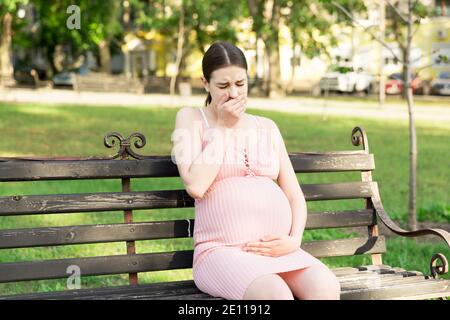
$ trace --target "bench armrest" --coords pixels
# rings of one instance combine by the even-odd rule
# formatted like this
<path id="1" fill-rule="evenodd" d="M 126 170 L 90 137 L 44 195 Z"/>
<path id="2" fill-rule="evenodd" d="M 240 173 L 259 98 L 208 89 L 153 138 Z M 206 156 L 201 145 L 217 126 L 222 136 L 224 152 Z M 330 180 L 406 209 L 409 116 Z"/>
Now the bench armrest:
<path id="1" fill-rule="evenodd" d="M 435 235 L 439 237 L 444 240 L 450 248 L 450 233 L 442 229 L 423 229 L 412 231 L 408 231 L 403 229 L 396 224 L 389 216 L 384 209 L 381 200 L 377 185 L 374 185 L 373 191 L 372 202 L 373 206 L 376 211 L 377 215 L 385 226 L 390 230 L 396 234 L 401 236 L 410 237 L 415 237 L 427 235 Z M 438 253 L 433 255 L 431 259 L 430 264 L 431 277 L 437 279 L 439 275 L 442 275 L 448 273 L 448 268 L 449 266 L 448 261 L 442 253 Z"/>
<path id="2" fill-rule="evenodd" d="M 389 216 L 384 209 L 381 201 L 377 185 L 373 189 L 373 193 L 372 202 L 377 215 L 385 226 L 391 231 L 398 235 L 408 237 L 415 237 L 427 235 L 435 235 L 439 237 L 444 240 L 450 248 L 450 233 L 445 230 L 436 228 L 430 229 L 423 229 L 412 231 L 408 231 L 403 229 L 396 224 Z"/>

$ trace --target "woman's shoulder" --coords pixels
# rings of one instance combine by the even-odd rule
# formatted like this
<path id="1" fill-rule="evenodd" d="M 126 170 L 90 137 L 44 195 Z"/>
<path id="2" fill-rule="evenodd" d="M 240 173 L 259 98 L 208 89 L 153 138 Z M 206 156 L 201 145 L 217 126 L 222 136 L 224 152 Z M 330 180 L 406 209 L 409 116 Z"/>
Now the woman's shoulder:
<path id="1" fill-rule="evenodd" d="M 264 126 L 268 128 L 277 129 L 278 127 L 276 123 L 273 119 L 267 117 L 256 115 L 255 116 L 260 119 L 260 121 Z"/>
<path id="2" fill-rule="evenodd" d="M 200 109 L 196 107 L 194 108 L 195 107 L 184 106 L 186 107 L 181 107 L 177 112 L 177 117 L 178 115 L 183 116 L 190 116 L 190 117 L 194 116 L 194 112 L 200 112 L 195 109 Z"/>
<path id="3" fill-rule="evenodd" d="M 201 120 L 200 110 L 199 109 L 201 108 L 195 107 L 191 107 L 187 106 L 179 109 L 176 114 L 176 121 L 180 121 L 183 123 L 189 123 L 195 120 Z"/>

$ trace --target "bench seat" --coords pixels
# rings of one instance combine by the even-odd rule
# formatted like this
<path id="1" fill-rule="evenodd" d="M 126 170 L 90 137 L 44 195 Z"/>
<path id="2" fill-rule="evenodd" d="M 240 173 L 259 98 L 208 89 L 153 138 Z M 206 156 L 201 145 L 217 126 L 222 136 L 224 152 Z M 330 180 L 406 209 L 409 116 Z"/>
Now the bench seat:
<path id="1" fill-rule="evenodd" d="M 376 266 L 368 265 L 369 266 L 336 268 L 332 270 L 338 278 L 342 289 L 340 298 L 344 300 L 397 299 L 414 299 L 435 298 L 444 295 L 450 295 L 450 280 L 433 279 L 417 271 L 410 271 L 385 265 Z M 200 291 L 195 285 L 193 280 L 183 280 L 170 282 L 134 285 L 101 288 L 72 290 L 46 293 L 46 292 L 30 294 L 6 296 L 0 297 L 0 300 L 31 300 L 35 299 L 42 300 L 124 300 L 139 300 L 143 299 L 160 300 L 223 300 Z"/>

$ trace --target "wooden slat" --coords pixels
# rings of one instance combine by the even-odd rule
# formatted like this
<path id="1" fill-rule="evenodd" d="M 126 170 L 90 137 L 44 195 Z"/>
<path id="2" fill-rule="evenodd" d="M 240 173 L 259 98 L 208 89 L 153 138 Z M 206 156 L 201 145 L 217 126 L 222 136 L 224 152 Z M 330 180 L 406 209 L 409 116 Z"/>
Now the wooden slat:
<path id="1" fill-rule="evenodd" d="M 82 276 L 118 274 L 177 269 L 189 268 L 192 266 L 193 250 L 186 250 L 182 251 L 128 255 L 122 255 L 82 258 L 63 259 L 0 264 L 0 283 L 5 282 L 42 279 L 55 279 L 68 277 L 67 268 L 70 266 L 79 266 Z"/>
<path id="2" fill-rule="evenodd" d="M 357 279 L 341 283 L 341 291 L 359 290 L 372 289 L 377 289 L 383 287 L 387 287 L 407 284 L 412 283 L 418 283 L 424 280 L 426 280 L 424 276 L 414 276 L 404 277 L 397 275 L 382 275 L 378 277 L 370 277 Z"/>
<path id="3" fill-rule="evenodd" d="M 177 166 L 172 161 L 171 156 L 150 156 L 139 160 L 115 160 L 109 159 L 87 160 L 23 160 L 5 161 L 9 158 L 2 158 L 0 162 L 0 181 L 21 181 L 75 179 L 109 179 L 127 177 L 131 178 L 166 177 L 179 177 Z M 326 172 L 372 170 L 375 168 L 373 155 L 353 152 L 341 153 L 297 153 L 289 155 L 295 171 L 299 173 L 304 172 Z"/>
<path id="4" fill-rule="evenodd" d="M 0 230 L 0 248 L 12 248 L 80 244 L 125 241 L 130 241 L 160 239 L 187 237 L 192 237 L 195 223 L 194 219 L 187 219 L 183 220 L 143 222 L 125 224 L 108 224 L 59 227 L 33 228 L 19 229 Z M 375 223 L 373 211 L 369 210 L 359 210 L 355 211 L 329 212 L 309 214 L 306 225 L 306 229 L 332 228 L 366 226 Z"/>
<path id="5" fill-rule="evenodd" d="M 316 213 L 309 213 L 307 217 L 306 229 L 310 230 L 315 229 L 331 228 L 352 227 L 359 227 L 372 225 L 377 223 L 375 213 L 373 210 L 367 209 L 362 210 L 344 211 L 335 211 Z"/>
<path id="6" fill-rule="evenodd" d="M 353 274 L 345 275 L 338 276 L 339 281 L 343 283 L 351 283 L 357 280 L 364 280 L 364 281 L 368 280 L 373 281 L 371 280 L 386 279 L 396 279 L 405 277 L 409 277 L 424 276 L 420 272 L 406 271 L 397 271 L 391 270 L 393 271 L 380 273 L 372 272 L 361 272 Z"/>
<path id="7" fill-rule="evenodd" d="M 0 216 L 55 213 L 91 212 L 165 208 L 190 207 L 194 206 L 194 200 L 189 196 L 185 190 L 165 190 L 161 191 L 119 192 L 75 194 L 8 196 L 0 197 Z M 304 194 L 307 201 L 367 198 L 372 196 L 372 189 L 374 186 L 372 182 L 350 182 L 348 183 L 318 184 L 309 184 L 301 185 Z"/>
<path id="8" fill-rule="evenodd" d="M 371 197 L 373 193 L 371 189 L 375 187 L 372 182 L 351 182 L 347 183 L 318 184 L 310 184 L 300 185 L 307 201 L 331 200 L 348 199 L 352 199 L 367 198 Z"/>
<path id="9" fill-rule="evenodd" d="M 158 283 L 142 284 L 130 286 L 131 285 L 80 289 L 50 292 L 19 294 L 4 296 L 0 296 L 0 300 L 28 300 L 37 299 L 42 300 L 65 299 L 93 299 L 117 295 L 138 295 L 146 292 L 155 293 L 156 296 L 161 295 L 168 294 L 170 295 L 175 293 L 177 294 L 181 292 L 186 293 L 190 291 L 197 294 L 199 291 L 192 280 L 182 280 L 180 281 L 160 282 Z"/>
<path id="10" fill-rule="evenodd" d="M 446 280 L 437 280 L 429 279 L 427 280 L 420 280 L 409 283 L 398 284 L 377 288 L 373 288 L 342 291 L 341 294 L 341 299 L 346 300 L 352 300 L 359 299 L 363 300 L 382 299 L 394 299 L 412 297 L 416 296 L 427 297 L 431 296 L 435 297 L 442 296 L 450 296 L 450 281 Z"/>
<path id="11" fill-rule="evenodd" d="M 114 211 L 167 208 L 192 207 L 194 204 L 193 199 L 183 190 L 163 190 L 161 191 L 123 192 L 99 193 L 94 193 L 62 195 L 41 195 L 0 197 L 0 216 L 5 215 L 17 215 L 38 214 L 61 213 Z"/>
<path id="12" fill-rule="evenodd" d="M 361 272 L 365 272 L 372 271 L 378 272 L 381 270 L 390 270 L 391 268 L 390 266 L 386 265 L 366 265 L 368 266 L 351 267 L 347 267 L 333 268 L 332 270 L 335 274 L 337 277 L 342 276 L 349 275 Z"/>
<path id="13" fill-rule="evenodd" d="M 316 153 L 297 153 L 289 155 L 294 169 L 297 173 L 328 172 L 333 172 L 371 170 L 375 169 L 374 159 L 373 154 L 344 154 L 330 153 L 326 154 Z"/>
<path id="14" fill-rule="evenodd" d="M 179 176 L 178 170 L 175 164 L 166 156 L 154 156 L 145 159 L 137 160 L 36 160 L 8 161 L 0 162 L 0 181 L 19 181 L 77 179 L 110 179 L 126 177 L 132 178 L 143 177 L 174 177 Z"/>
<path id="15" fill-rule="evenodd" d="M 418 272 L 404 271 L 399 271 L 391 270 L 391 272 L 375 273 L 377 272 L 363 272 L 350 275 L 339 276 L 338 279 L 342 286 L 355 286 L 362 285 L 367 286 L 374 285 L 376 286 L 382 283 L 395 282 L 404 279 L 408 278 L 415 279 L 423 279 L 426 277 L 424 275 Z"/>
<path id="16" fill-rule="evenodd" d="M 166 299 L 174 300 L 181 299 L 188 300 L 192 298 L 197 300 L 212 299 L 223 300 L 220 298 L 215 298 L 200 291 L 195 285 L 194 280 L 184 280 L 165 283 L 142 284 L 135 286 L 125 286 L 104 288 L 84 289 L 66 291 L 5 296 L 1 296 L 0 300 L 31 300 L 35 299 L 44 300 L 55 300 L 59 299 L 70 300 L 74 299 L 79 300 L 91 300 L 95 299 L 100 300 L 104 299 L 111 300 L 122 300 L 126 299 L 130 300 L 149 299 L 153 300 Z M 343 287 L 341 293 L 341 299 L 345 300 L 378 299 L 417 299 L 441 297 L 450 295 L 449 280 L 435 280 L 431 279 L 427 280 L 412 277 L 406 278 L 396 284 L 391 283 L 388 281 L 382 282 L 380 287 L 373 287 L 365 289 L 351 289 Z"/>
<path id="17" fill-rule="evenodd" d="M 381 253 L 386 251 L 385 240 L 384 236 L 379 237 L 365 238 L 355 238 L 335 240 L 317 241 L 312 241 L 304 243 L 301 247 L 312 255 L 316 257 L 322 258 L 326 257 L 349 256 L 372 253 Z"/>
<path id="18" fill-rule="evenodd" d="M 191 268 L 193 260 L 193 250 L 186 250 L 174 252 L 139 254 L 67 259 L 6 263 L 0 264 L 0 282 L 9 282 L 26 280 L 49 279 L 63 278 L 69 276 L 66 272 L 68 267 L 74 265 L 79 267 L 83 276 L 131 273 L 154 271 Z M 341 256 L 379 252 L 385 252 L 385 241 L 383 236 L 376 238 L 356 238 L 326 241 L 313 241 L 302 244 L 302 249 L 319 258 L 324 257 Z"/>

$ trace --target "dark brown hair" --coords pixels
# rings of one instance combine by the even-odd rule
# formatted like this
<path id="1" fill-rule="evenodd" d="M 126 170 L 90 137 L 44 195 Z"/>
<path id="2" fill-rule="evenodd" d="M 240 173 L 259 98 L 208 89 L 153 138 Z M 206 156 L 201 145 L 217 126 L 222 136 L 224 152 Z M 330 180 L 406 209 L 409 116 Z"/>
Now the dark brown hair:
<path id="1" fill-rule="evenodd" d="M 244 54 L 238 47 L 228 42 L 222 41 L 213 43 L 205 53 L 202 60 L 202 67 L 203 75 L 208 82 L 210 81 L 211 73 L 214 71 L 223 67 L 230 66 L 234 65 L 245 69 L 246 71 L 248 68 L 246 59 Z M 208 95 L 205 102 L 205 106 L 208 106 L 212 99 L 211 95 L 208 91 Z"/>

